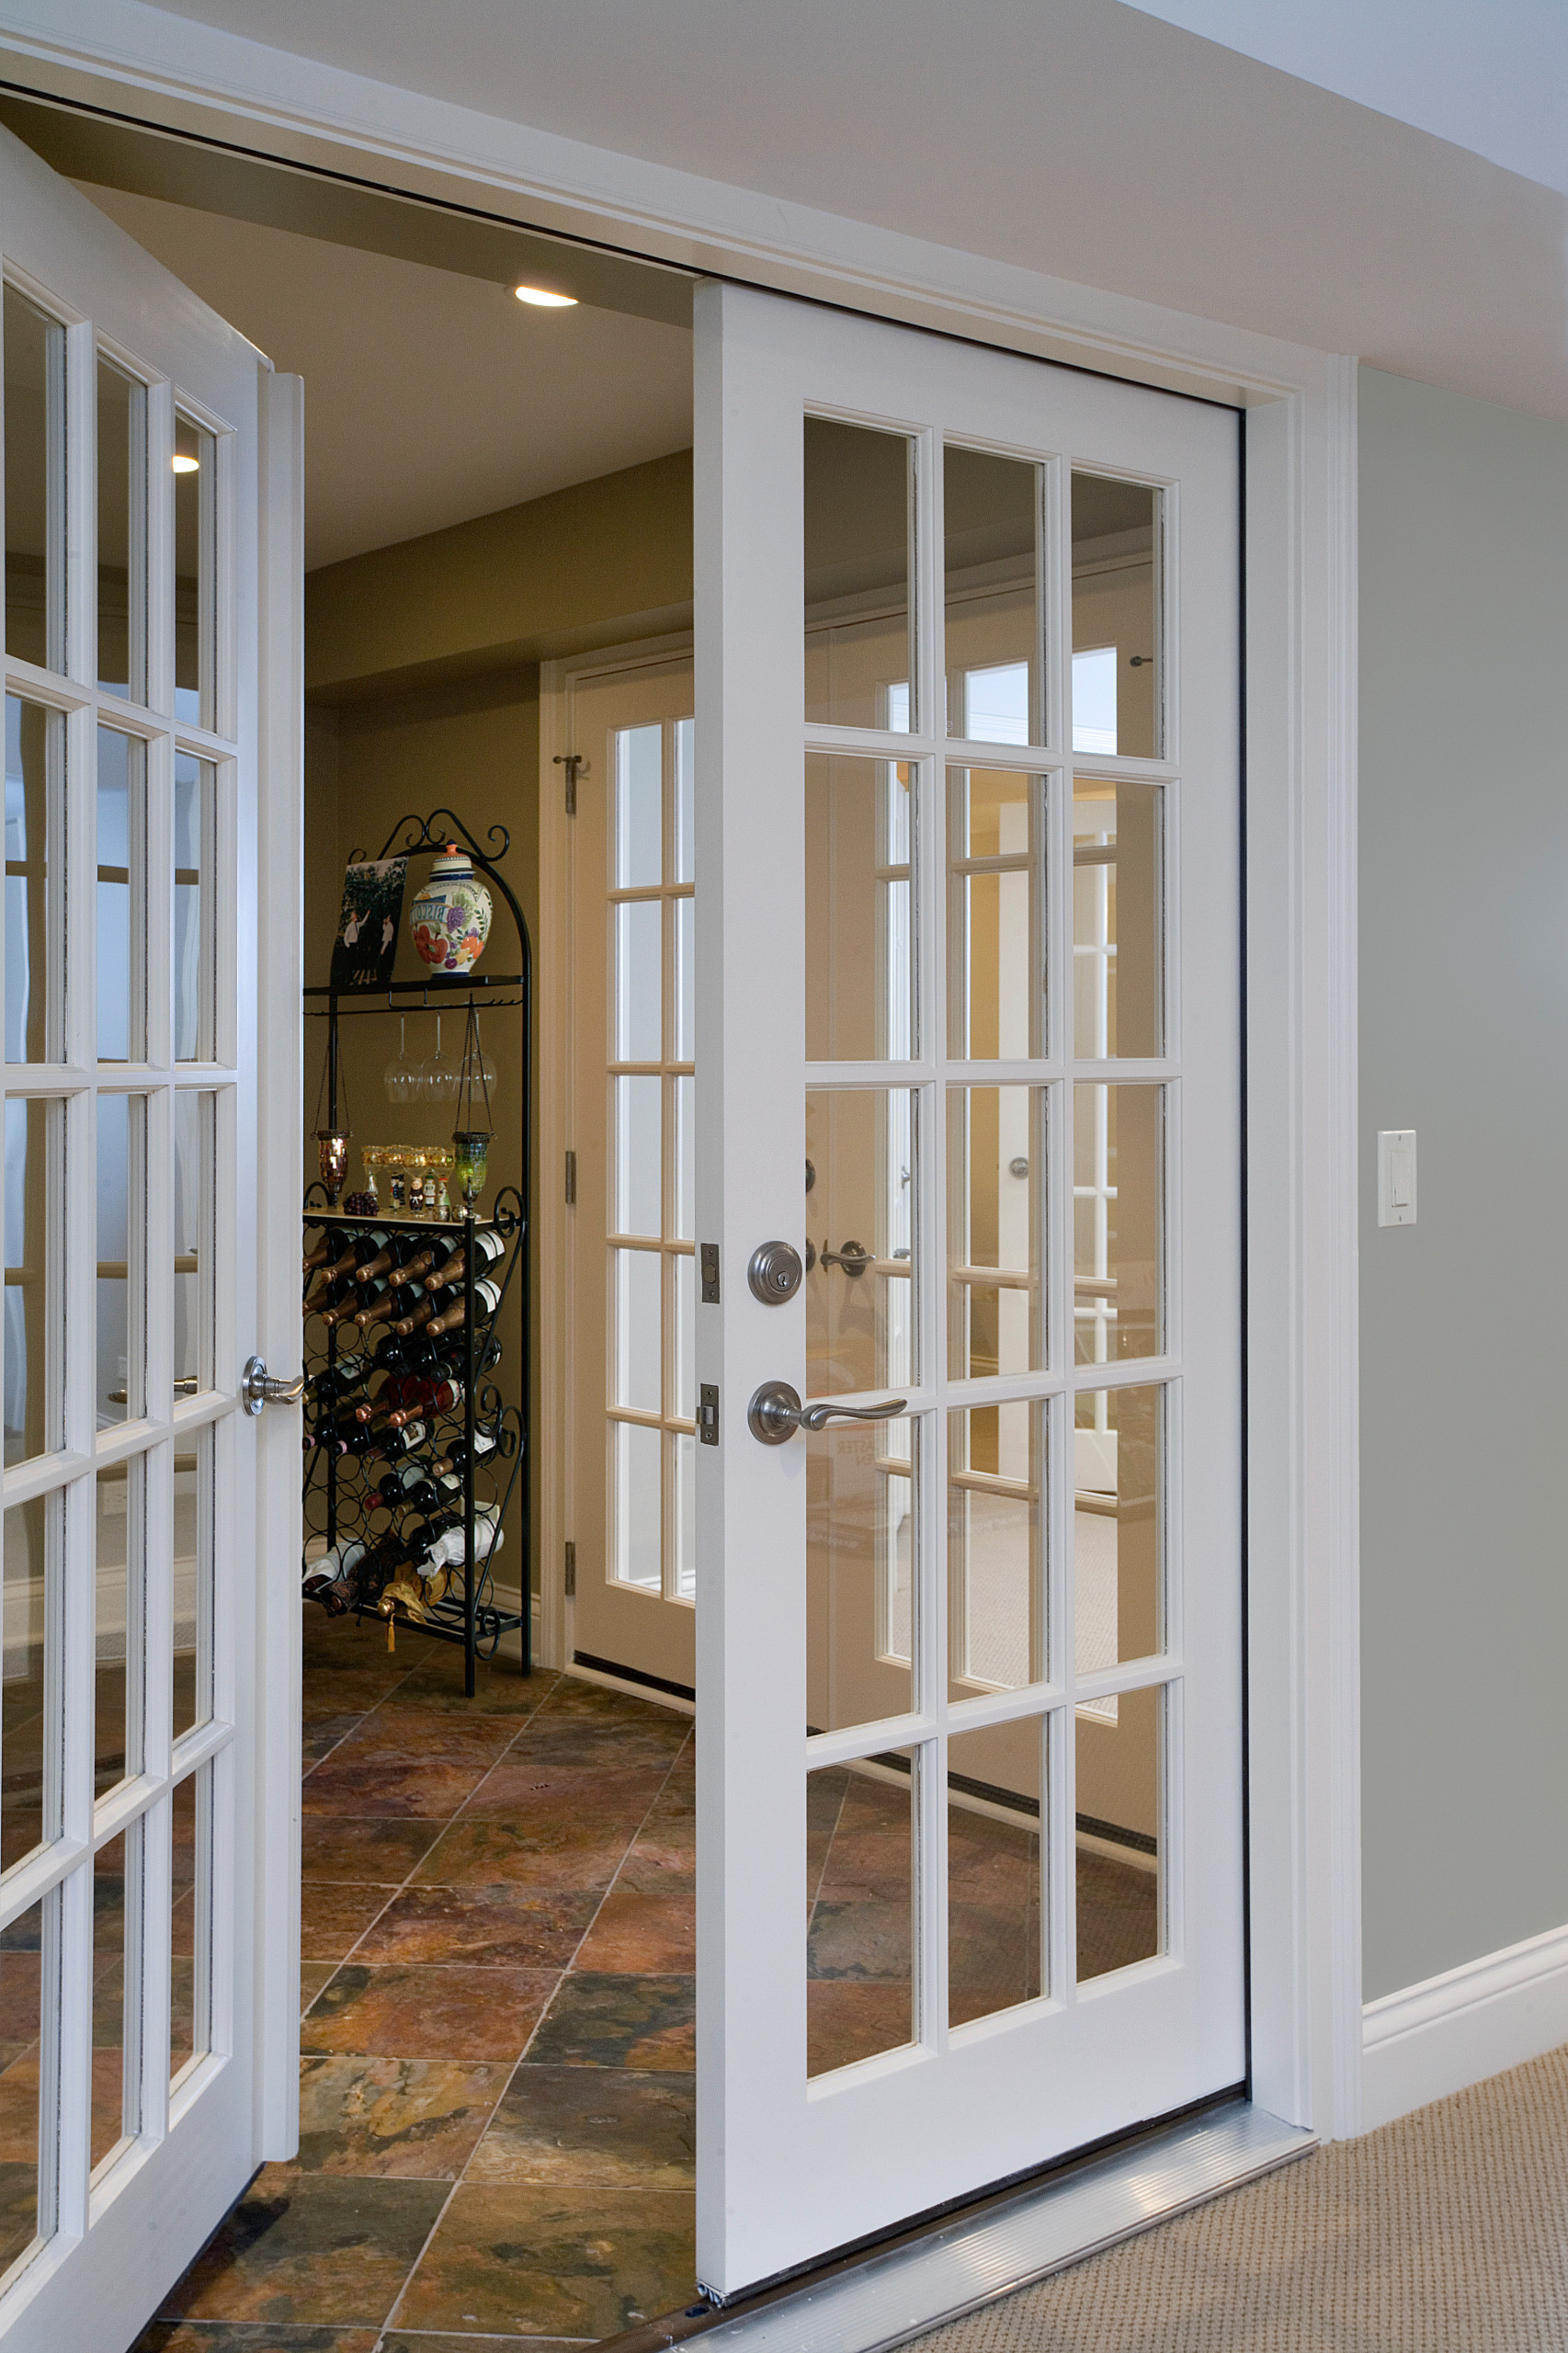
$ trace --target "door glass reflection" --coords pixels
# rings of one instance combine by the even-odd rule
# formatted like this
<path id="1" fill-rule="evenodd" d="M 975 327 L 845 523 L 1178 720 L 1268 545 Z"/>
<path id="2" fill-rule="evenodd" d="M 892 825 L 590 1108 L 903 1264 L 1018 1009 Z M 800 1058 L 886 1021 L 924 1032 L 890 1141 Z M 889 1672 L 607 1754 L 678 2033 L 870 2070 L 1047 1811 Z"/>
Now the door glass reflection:
<path id="1" fill-rule="evenodd" d="M 0 2015 L 6 2019 L 6 2038 L 0 2048 L 0 2112 L 5 2118 L 4 2154 L 0 2159 L 0 2277 L 6 2276 L 40 2236 L 41 2217 L 40 2188 L 46 2091 L 43 1990 L 46 1957 L 58 1939 L 58 1891 L 30 1906 L 0 1934 Z"/>
<path id="2" fill-rule="evenodd" d="M 1037 1998 L 1043 1990 L 1041 1829 L 1045 1781 L 1044 1718 L 1033 1716 L 1017 1722 L 950 1735 L 948 1745 L 949 2024 L 958 2026 Z"/>
<path id="3" fill-rule="evenodd" d="M 175 1256 L 173 1268 L 174 1318 L 174 1371 L 176 1394 L 188 1394 L 211 1384 L 212 1336 L 211 1235 L 213 1167 L 216 1146 L 216 1095 L 182 1088 L 173 1096 L 173 1137 Z"/>
<path id="4" fill-rule="evenodd" d="M 662 1432 L 658 1427 L 613 1419 L 608 1425 L 612 1499 L 612 1574 L 615 1580 L 657 1593 L 662 1587 Z"/>
<path id="5" fill-rule="evenodd" d="M 1162 495 L 1147 485 L 1077 472 L 1072 479 L 1073 637 L 1073 749 L 1078 753 L 1158 758 L 1163 751 L 1161 602 L 1159 592 Z"/>
<path id="6" fill-rule="evenodd" d="M 6 642 L 8 654 L 58 672 L 65 669 L 65 409 L 66 339 L 62 325 L 46 316 L 7 282 L 3 296 L 6 612 Z"/>
<path id="7" fill-rule="evenodd" d="M 100 1094 L 97 1101 L 97 1415 L 100 1429 L 139 1416 L 144 1412 L 143 1222 L 145 1212 L 145 1101 L 144 1097 Z"/>
<path id="8" fill-rule="evenodd" d="M 56 1603 L 60 1588 L 63 1531 L 62 1496 L 57 1493 L 5 1509 L 3 1551 L 6 1671 L 0 1688 L 0 1868 L 8 1870 L 55 1834 L 59 1794 L 47 1769 L 49 1748 L 45 1715 Z"/>
<path id="9" fill-rule="evenodd" d="M 1074 1053 L 1080 1060 L 1157 1056 L 1163 1052 L 1163 787 L 1078 776 L 1074 786 Z"/>
<path id="10" fill-rule="evenodd" d="M 176 647 L 176 718 L 208 728 L 215 727 L 216 620 L 216 442 L 213 436 L 186 415 L 176 413 L 174 460 L 174 545 Z"/>
<path id="11" fill-rule="evenodd" d="M 172 1734 L 176 1740 L 211 1719 L 211 1634 L 214 1567 L 214 1431 L 210 1424 L 176 1441 L 174 1458 L 174 1516 Z"/>
<path id="12" fill-rule="evenodd" d="M 60 930 L 59 883 L 64 806 L 64 723 L 62 715 L 13 696 L 6 697 L 5 942 L 6 975 L 6 1060 L 13 1063 L 60 1060 L 62 1052 L 62 1009 L 51 979 L 51 949 Z"/>
<path id="13" fill-rule="evenodd" d="M 170 2040 L 169 2069 L 171 2082 L 177 2080 L 186 2066 L 210 2048 L 210 1965 L 211 1848 L 211 1767 L 206 1765 L 177 1784 L 172 1794 Z"/>
<path id="14" fill-rule="evenodd" d="M 129 378 L 100 356 L 97 367 L 97 666 L 100 688 L 142 703 L 146 699 L 145 631 L 146 585 L 146 392 L 144 385 Z"/>
<path id="15" fill-rule="evenodd" d="M 809 415 L 804 424 L 805 713 L 807 721 L 907 733 L 917 723 L 910 681 L 915 676 L 910 554 L 914 527 L 914 445 L 908 437 Z"/>
<path id="16" fill-rule="evenodd" d="M 8 1099 L 5 1108 L 6 1171 L 5 1370 L 5 1459 L 6 1467 L 52 1450 L 62 1443 L 64 1348 L 58 1302 L 63 1235 L 61 1230 L 63 1107 L 57 1099 Z"/>
<path id="17" fill-rule="evenodd" d="M 949 1377 L 962 1380 L 1040 1370 L 1047 1363 L 1047 1332 L 1041 1256 L 1043 1170 L 1046 1166 L 1046 1090 L 1017 1086 L 948 1089 Z"/>
<path id="18" fill-rule="evenodd" d="M 97 1057 L 101 1062 L 144 1059 L 143 943 L 145 926 L 145 745 L 119 732 L 100 727 L 97 732 Z"/>
<path id="19" fill-rule="evenodd" d="M 1075 1400 L 1074 1460 L 1074 1602 L 1076 1672 L 1083 1677 L 1124 1662 L 1153 1654 L 1164 1647 L 1164 1477 L 1165 1389 L 1155 1384 L 1080 1392 Z M 1116 1712 L 1114 1700 L 1089 1704 Z"/>
<path id="20" fill-rule="evenodd" d="M 100 1796 L 131 1773 L 133 1739 L 132 1703 L 140 1700 L 140 1674 L 133 1688 L 130 1661 L 141 1656 L 140 1570 L 143 1528 L 143 1457 L 98 1470 L 95 1483 L 95 1793 Z"/>
<path id="21" fill-rule="evenodd" d="M 1075 1712 L 1075 1870 L 1077 1921 L 1077 1976 L 1080 1984 L 1151 1957 L 1161 1949 L 1161 1884 L 1164 1692 L 1157 1688 L 1119 1695 L 1113 1717 L 1082 1705 Z"/>
<path id="22" fill-rule="evenodd" d="M 174 1054 L 176 1061 L 211 1060 L 216 1052 L 214 1035 L 216 962 L 213 883 L 216 819 L 216 769 L 214 764 L 176 751 L 174 787 Z"/>
<path id="23" fill-rule="evenodd" d="M 806 1061 L 908 1059 L 914 1049 L 912 906 L 913 767 L 908 763 L 809 755 L 805 779 L 806 973 Z"/>
<path id="24" fill-rule="evenodd" d="M 912 1424 L 902 1418 L 885 1423 L 846 1424 L 807 1436 L 807 1704 L 809 1727 L 814 1731 L 841 1729 L 907 1712 L 913 1703 L 916 1489 Z"/>
<path id="25" fill-rule="evenodd" d="M 915 1838 L 921 1752 L 907 1748 L 870 1763 L 824 1768 L 807 1773 L 807 2074 L 813 2078 L 914 2040 Z"/>
<path id="26" fill-rule="evenodd" d="M 948 770 L 949 851 L 949 1051 L 956 1058 L 1022 1059 L 1044 1053 L 1044 936 L 1039 912 L 1046 787 L 1043 779 L 1006 771 L 954 767 Z"/>
<path id="27" fill-rule="evenodd" d="M 1032 463 L 949 445 L 944 451 L 944 549 L 948 735 L 973 741 L 1018 745 L 1044 742 L 1042 622 L 1038 582 L 1042 469 Z"/>
<path id="28" fill-rule="evenodd" d="M 1164 1346 L 1163 1291 L 1164 1089 L 1156 1086 L 1078 1084 L 1074 1091 L 1075 1354 L 1078 1363 L 1102 1363 L 1157 1354 Z"/>
<path id="29" fill-rule="evenodd" d="M 128 1978 L 133 1949 L 129 1935 L 132 1833 L 122 1833 L 98 1850 L 93 1860 L 93 1957 L 90 2165 L 96 2170 L 137 2127 L 133 2036 L 128 2031 L 134 2014 L 128 2001 Z"/>
<path id="30" fill-rule="evenodd" d="M 1045 1609 L 1045 1406 L 1040 1403 L 1021 1401 L 950 1412 L 949 1418 L 948 1555 L 950 1695 L 958 1699 L 981 1690 L 1016 1689 L 1044 1678 L 1047 1671 Z"/>
<path id="31" fill-rule="evenodd" d="M 805 1210 L 815 1256 L 806 1279 L 807 1393 L 815 1396 L 895 1387 L 915 1379 L 915 1103 L 913 1089 L 807 1090 L 806 1146 L 811 1178 Z"/>

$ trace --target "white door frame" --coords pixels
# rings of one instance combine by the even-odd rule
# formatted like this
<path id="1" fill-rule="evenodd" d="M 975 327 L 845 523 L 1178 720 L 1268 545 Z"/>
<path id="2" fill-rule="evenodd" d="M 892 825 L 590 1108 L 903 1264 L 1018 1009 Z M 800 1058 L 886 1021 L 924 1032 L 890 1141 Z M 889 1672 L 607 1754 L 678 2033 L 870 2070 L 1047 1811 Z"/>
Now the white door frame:
<path id="1" fill-rule="evenodd" d="M 1356 1141 L 1356 886 L 1357 373 L 1355 360 L 981 257 L 462 108 L 122 0 L 0 0 L 0 52 L 15 83 L 176 130 L 713 273 L 1168 388 L 1235 402 L 1247 409 L 1248 1075 L 1250 1782 L 1254 2093 L 1279 2116 L 1333 2137 L 1359 2130 L 1361 2077 Z"/>

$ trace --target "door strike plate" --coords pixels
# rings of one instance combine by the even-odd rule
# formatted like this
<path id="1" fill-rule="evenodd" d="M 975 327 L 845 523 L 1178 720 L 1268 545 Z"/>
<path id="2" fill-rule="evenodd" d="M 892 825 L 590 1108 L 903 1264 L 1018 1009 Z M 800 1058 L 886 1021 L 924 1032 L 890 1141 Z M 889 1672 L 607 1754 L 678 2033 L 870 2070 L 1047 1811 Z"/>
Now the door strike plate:
<path id="1" fill-rule="evenodd" d="M 720 1252 L 717 1244 L 703 1243 L 700 1246 L 700 1303 L 720 1304 Z"/>
<path id="2" fill-rule="evenodd" d="M 697 1420 L 699 1443 L 716 1447 L 719 1443 L 719 1390 L 716 1384 L 700 1384 Z"/>

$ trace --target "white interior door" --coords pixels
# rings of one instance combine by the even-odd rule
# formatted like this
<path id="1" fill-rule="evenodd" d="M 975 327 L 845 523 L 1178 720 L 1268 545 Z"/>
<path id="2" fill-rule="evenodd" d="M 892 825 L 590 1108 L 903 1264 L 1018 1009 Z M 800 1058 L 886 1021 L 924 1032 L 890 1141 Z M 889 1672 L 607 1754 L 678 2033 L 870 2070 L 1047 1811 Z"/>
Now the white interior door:
<path id="1" fill-rule="evenodd" d="M 284 944 L 261 937 L 259 860 L 296 860 L 298 767 L 286 710 L 272 741 L 281 814 L 258 818 L 259 478 L 266 434 L 283 567 L 269 612 L 286 700 L 298 690 L 297 407 L 283 413 L 257 353 L 12 138 L 0 133 L 0 254 L 4 260 L 6 1304 L 0 1903 L 1 2331 L 9 2346 L 119 2347 L 131 2340 L 262 2156 L 289 2149 L 297 2001 L 289 1826 L 299 1779 L 284 1678 L 265 1770 L 267 1661 L 288 1655 L 289 1619 L 260 1605 L 258 1547 L 268 1541 L 289 1588 L 298 1428 L 262 1428 L 239 1408 L 239 1370 L 258 1339 L 298 1349 L 298 1329 L 267 1318 L 259 1236 L 280 1214 L 265 1170 L 298 1165 L 296 890 L 278 910 Z M 258 1067 L 274 1086 L 267 1139 L 258 1136 Z"/>
<path id="2" fill-rule="evenodd" d="M 597 1667 L 629 1671 L 690 1693 L 694 1674 L 697 1257 L 694 1238 L 694 972 L 692 666 L 687 654 L 595 669 L 572 665 L 562 678 L 561 733 L 577 759 L 571 827 L 571 1074 L 567 1119 L 575 1171 L 570 1222 L 572 1289 L 569 1540 L 574 1544 L 574 1591 L 568 1603 L 572 1655 Z"/>
<path id="3" fill-rule="evenodd" d="M 1237 432 L 1227 411 L 744 290 L 703 288 L 697 311 L 698 1240 L 720 1245 L 721 1302 L 697 1308 L 698 1376 L 720 1393 L 718 1445 L 699 1448 L 699 2276 L 723 2295 L 1239 2081 L 1244 2075 L 1242 1793 Z M 824 1423 L 764 1444 L 747 1424 L 755 1393 L 780 1380 Z M 806 1262 L 794 1295 L 767 1304 L 747 1286 L 752 1251 L 778 1237 Z"/>

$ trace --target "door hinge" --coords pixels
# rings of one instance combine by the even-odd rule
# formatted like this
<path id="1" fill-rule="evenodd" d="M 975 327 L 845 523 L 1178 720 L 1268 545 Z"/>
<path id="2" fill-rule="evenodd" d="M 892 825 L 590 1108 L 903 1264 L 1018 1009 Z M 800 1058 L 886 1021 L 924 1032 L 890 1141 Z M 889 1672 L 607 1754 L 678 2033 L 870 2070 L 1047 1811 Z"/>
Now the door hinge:
<path id="1" fill-rule="evenodd" d="M 697 1418 L 699 1444 L 716 1447 L 719 1443 L 719 1390 L 717 1385 L 704 1383 L 699 1386 L 699 1399 Z"/>
<path id="2" fill-rule="evenodd" d="M 577 790 L 579 774 L 586 768 L 588 764 L 584 755 L 555 755 L 554 764 L 562 766 L 565 769 L 564 787 L 564 809 L 566 816 L 574 817 L 577 812 Z"/>
<path id="3" fill-rule="evenodd" d="M 574 1541 L 568 1540 L 563 1545 L 564 1562 L 564 1593 L 567 1597 L 574 1597 L 576 1591 L 576 1567 Z"/>
<path id="4" fill-rule="evenodd" d="M 720 1245 L 705 1243 L 700 1245 L 700 1303 L 720 1304 Z"/>
<path id="5" fill-rule="evenodd" d="M 576 1202 L 576 1155 L 574 1150 L 568 1150 L 564 1155 L 564 1200 L 567 1206 L 574 1206 Z"/>

